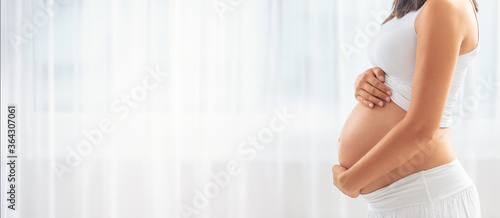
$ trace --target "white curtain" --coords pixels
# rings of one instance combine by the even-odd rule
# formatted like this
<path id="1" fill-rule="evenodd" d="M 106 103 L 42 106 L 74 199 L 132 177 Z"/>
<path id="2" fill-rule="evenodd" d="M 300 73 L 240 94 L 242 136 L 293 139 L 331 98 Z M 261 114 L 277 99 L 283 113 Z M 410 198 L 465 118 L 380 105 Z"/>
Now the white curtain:
<path id="1" fill-rule="evenodd" d="M 2 166 L 1 217 L 75 218 L 190 217 L 220 218 L 293 217 L 366 217 L 367 205 L 362 199 L 351 199 L 341 194 L 332 184 L 330 165 L 337 163 L 337 140 L 344 121 L 355 104 L 353 85 L 356 76 L 370 67 L 365 52 L 366 44 L 390 10 L 391 0 L 313 0 L 127 0 L 25 0 L 19 1 L 1 1 L 1 149 Z M 500 2 L 493 0 L 480 0 L 480 55 L 469 73 L 455 115 L 457 121 L 452 128 L 452 138 L 456 154 L 477 185 L 484 217 L 500 217 L 497 198 L 500 194 L 500 64 Z M 8 162 L 7 152 L 8 106 L 16 106 L 16 127 L 15 210 L 9 209 Z"/>

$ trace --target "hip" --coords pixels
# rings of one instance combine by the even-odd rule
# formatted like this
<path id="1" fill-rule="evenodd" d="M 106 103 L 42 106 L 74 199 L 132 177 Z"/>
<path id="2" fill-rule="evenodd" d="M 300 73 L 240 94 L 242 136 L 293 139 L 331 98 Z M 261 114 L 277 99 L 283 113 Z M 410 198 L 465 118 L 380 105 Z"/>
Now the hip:
<path id="1" fill-rule="evenodd" d="M 448 213 L 456 213 L 462 217 L 480 217 L 479 202 L 476 189 L 472 181 L 463 168 L 458 160 L 455 159 L 449 163 L 430 169 L 417 172 L 403 178 L 385 187 L 379 189 L 368 194 L 360 194 L 368 203 L 370 211 L 369 213 L 378 217 L 391 217 L 390 214 L 406 214 L 406 217 L 432 217 L 440 214 L 446 217 L 455 217 Z"/>
<path id="2" fill-rule="evenodd" d="M 447 164 L 451 162 L 455 159 L 448 128 L 440 129 L 431 141 L 427 145 L 423 145 L 416 154 L 411 154 L 411 158 L 399 157 L 401 165 L 377 179 L 361 189 L 361 194 L 367 194 L 389 185 L 412 174 L 427 170 Z"/>

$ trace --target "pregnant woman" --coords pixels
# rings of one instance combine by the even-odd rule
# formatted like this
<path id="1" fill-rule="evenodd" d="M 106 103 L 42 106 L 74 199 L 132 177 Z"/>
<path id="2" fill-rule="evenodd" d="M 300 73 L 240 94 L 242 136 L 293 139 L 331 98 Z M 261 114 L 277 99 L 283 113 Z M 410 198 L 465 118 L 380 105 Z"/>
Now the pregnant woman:
<path id="1" fill-rule="evenodd" d="M 361 194 L 369 203 L 369 217 L 480 217 L 479 199 L 474 185 L 455 156 L 452 147 L 449 128 L 452 122 L 451 114 L 466 75 L 467 69 L 477 55 L 479 42 L 479 28 L 476 15 L 477 7 L 475 0 L 395 0 L 392 14 L 383 24 L 379 32 L 371 41 L 368 54 L 373 67 L 359 76 L 356 82 L 356 97 L 360 102 L 354 107 L 343 128 L 339 140 L 339 164 L 332 167 L 334 185 L 345 194 L 351 197 L 357 197 Z"/>

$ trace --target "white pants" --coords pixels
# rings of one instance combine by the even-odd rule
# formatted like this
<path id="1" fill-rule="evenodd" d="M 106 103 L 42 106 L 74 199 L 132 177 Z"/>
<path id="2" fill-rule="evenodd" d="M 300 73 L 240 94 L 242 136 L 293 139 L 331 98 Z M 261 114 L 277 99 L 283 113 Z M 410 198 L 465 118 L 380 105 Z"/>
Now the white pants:
<path id="1" fill-rule="evenodd" d="M 437 218 L 481 218 L 479 199 L 476 188 L 456 158 L 453 162 L 427 170 L 417 172 L 401 179 L 387 186 L 370 193 L 361 195 L 368 203 L 369 209 L 368 218 L 424 218 L 428 217 Z"/>

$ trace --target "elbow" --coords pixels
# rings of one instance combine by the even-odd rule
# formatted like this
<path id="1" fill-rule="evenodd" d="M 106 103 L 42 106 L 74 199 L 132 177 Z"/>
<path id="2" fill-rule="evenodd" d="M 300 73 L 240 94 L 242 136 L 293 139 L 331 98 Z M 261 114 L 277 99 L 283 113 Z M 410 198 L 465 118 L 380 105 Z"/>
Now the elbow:
<path id="1" fill-rule="evenodd" d="M 425 145 L 433 139 L 435 135 L 439 128 L 439 123 L 437 126 L 431 123 L 419 120 L 417 121 L 410 120 L 406 120 L 404 126 L 405 124 L 406 129 L 416 143 Z"/>
<path id="2" fill-rule="evenodd" d="M 434 137 L 435 132 L 436 134 L 437 129 L 425 128 L 415 128 L 413 132 L 415 136 L 414 141 L 419 145 L 427 145 Z"/>

